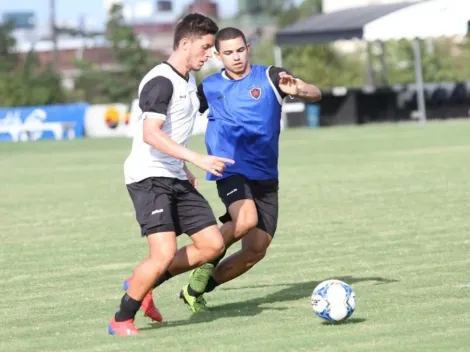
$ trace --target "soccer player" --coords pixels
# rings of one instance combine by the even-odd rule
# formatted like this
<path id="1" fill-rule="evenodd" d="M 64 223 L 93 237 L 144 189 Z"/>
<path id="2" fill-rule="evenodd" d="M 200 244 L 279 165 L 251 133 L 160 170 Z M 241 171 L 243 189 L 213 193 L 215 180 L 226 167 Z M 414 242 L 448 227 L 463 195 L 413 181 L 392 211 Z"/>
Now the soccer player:
<path id="1" fill-rule="evenodd" d="M 227 163 L 234 163 L 231 159 L 209 155 L 202 155 L 187 148 L 196 115 L 200 105 L 195 80 L 190 71 L 199 71 L 210 57 L 218 27 L 211 19 L 199 14 L 190 14 L 177 24 L 174 35 L 174 50 L 167 62 L 157 65 L 145 75 L 139 87 L 139 105 L 143 113 L 137 123 L 131 151 L 124 165 L 125 182 L 134 206 L 141 233 L 148 240 L 149 256 L 138 265 L 131 278 L 125 281 L 126 292 L 122 298 L 119 309 L 108 325 L 109 334 L 122 336 L 138 334 L 134 321 L 136 313 L 141 307 L 146 316 L 157 321 L 162 321 L 162 316 L 155 306 L 152 297 L 152 286 L 157 286 L 170 277 L 197 267 L 219 256 L 224 251 L 224 243 L 214 215 L 207 201 L 196 189 L 193 183 L 195 179 L 184 162 L 190 162 L 217 177 L 222 176 Z M 176 237 L 185 232 L 194 243 L 177 250 Z"/>
<path id="2" fill-rule="evenodd" d="M 227 213 L 219 218 L 223 225 L 221 229 L 226 249 L 238 240 L 242 241 L 240 250 L 219 263 L 225 252 L 213 261 L 198 268 L 191 273 L 188 284 L 180 290 L 180 296 L 190 307 L 193 312 L 207 310 L 206 302 L 202 295 L 213 290 L 219 285 L 231 280 L 246 272 L 264 257 L 276 231 L 278 219 L 278 156 L 281 112 L 283 98 L 287 96 L 298 97 L 310 101 L 317 101 L 321 99 L 321 92 L 317 87 L 295 78 L 284 68 L 270 66 L 252 65 L 248 62 L 249 47 L 243 33 L 238 29 L 229 27 L 223 29 L 217 34 L 215 43 L 216 55 L 223 63 L 224 69 L 220 72 L 206 78 L 198 88 L 199 97 L 201 101 L 200 112 L 209 109 L 206 136 L 206 146 L 209 154 L 222 156 L 235 159 L 237 164 L 228 165 L 222 176 L 207 173 L 207 180 L 216 181 L 219 196 L 227 209 Z"/>

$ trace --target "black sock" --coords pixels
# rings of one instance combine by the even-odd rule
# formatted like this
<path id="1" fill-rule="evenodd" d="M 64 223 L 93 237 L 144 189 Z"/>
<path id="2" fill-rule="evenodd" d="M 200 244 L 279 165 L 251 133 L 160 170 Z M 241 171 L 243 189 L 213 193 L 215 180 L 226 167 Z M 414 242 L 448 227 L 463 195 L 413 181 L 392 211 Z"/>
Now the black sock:
<path id="1" fill-rule="evenodd" d="M 205 290 L 206 293 L 211 292 L 218 286 L 219 286 L 219 282 L 218 284 L 213 277 L 212 275 L 211 277 L 210 277 Z"/>
<path id="2" fill-rule="evenodd" d="M 214 269 L 218 264 L 221 261 L 225 255 L 227 250 L 223 250 L 225 251 L 218 257 L 212 261 L 208 263 L 215 265 L 214 266 Z"/>
<path id="3" fill-rule="evenodd" d="M 159 286 L 171 278 L 172 278 L 172 274 L 168 271 L 165 271 L 158 279 L 153 286 L 153 288 L 155 288 Z"/>
<path id="4" fill-rule="evenodd" d="M 190 284 L 189 286 L 188 284 L 188 288 L 187 290 L 189 295 L 194 297 L 198 297 L 202 295 L 203 293 L 198 292 L 192 289 Z"/>
<path id="5" fill-rule="evenodd" d="M 116 321 L 119 322 L 125 321 L 130 319 L 134 319 L 137 312 L 140 308 L 141 304 L 141 302 L 135 300 L 129 296 L 128 297 L 127 292 L 122 298 L 119 311 L 116 313 L 115 318 Z"/>

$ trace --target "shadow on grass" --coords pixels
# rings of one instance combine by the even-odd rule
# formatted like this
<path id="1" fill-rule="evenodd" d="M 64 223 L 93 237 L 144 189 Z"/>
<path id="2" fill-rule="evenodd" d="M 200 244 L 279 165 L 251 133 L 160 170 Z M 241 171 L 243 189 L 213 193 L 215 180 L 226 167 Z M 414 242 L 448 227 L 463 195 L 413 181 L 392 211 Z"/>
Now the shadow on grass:
<path id="1" fill-rule="evenodd" d="M 210 311 L 193 314 L 187 319 L 183 320 L 170 321 L 166 321 L 162 323 L 153 323 L 146 327 L 141 328 L 140 330 L 148 330 L 167 327 L 173 327 L 210 322 L 222 318 L 244 317 L 255 316 L 266 310 L 282 311 L 292 309 L 284 307 L 270 307 L 269 305 L 274 303 L 293 302 L 302 299 L 310 300 L 309 299 L 313 290 L 322 281 L 315 281 L 267 285 L 259 285 L 231 288 L 220 287 L 216 290 L 231 291 L 275 287 L 285 287 L 281 289 L 262 297 L 214 306 L 210 306 Z M 359 278 L 349 276 L 343 277 L 334 277 L 351 285 L 359 282 L 370 281 L 374 281 L 378 284 L 386 284 L 398 281 L 377 277 L 369 277 Z M 362 323 L 366 319 L 358 318 L 351 318 L 344 322 L 332 324 L 327 322 L 323 323 L 326 325 L 337 325 Z"/>
<path id="2" fill-rule="evenodd" d="M 354 318 L 352 317 L 344 321 L 340 322 L 333 323 L 325 321 L 321 323 L 323 324 L 321 325 L 329 326 L 348 325 L 352 324 L 356 324 L 361 323 L 366 321 L 366 319 L 362 318 Z"/>

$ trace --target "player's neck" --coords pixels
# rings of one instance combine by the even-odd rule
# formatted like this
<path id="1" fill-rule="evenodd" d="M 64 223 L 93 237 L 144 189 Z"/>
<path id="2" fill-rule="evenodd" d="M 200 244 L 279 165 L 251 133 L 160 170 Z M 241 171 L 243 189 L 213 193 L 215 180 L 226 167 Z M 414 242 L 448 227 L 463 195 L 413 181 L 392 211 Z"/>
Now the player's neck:
<path id="1" fill-rule="evenodd" d="M 230 78 L 234 80 L 238 80 L 243 78 L 247 76 L 251 71 L 251 64 L 248 64 L 246 70 L 243 72 L 242 73 L 226 72 L 226 75 Z"/>
<path id="2" fill-rule="evenodd" d="M 175 54 L 177 53 L 172 53 L 168 59 L 167 62 L 183 76 L 187 78 L 190 70 L 187 65 L 186 60 L 181 57 L 182 56 Z"/>

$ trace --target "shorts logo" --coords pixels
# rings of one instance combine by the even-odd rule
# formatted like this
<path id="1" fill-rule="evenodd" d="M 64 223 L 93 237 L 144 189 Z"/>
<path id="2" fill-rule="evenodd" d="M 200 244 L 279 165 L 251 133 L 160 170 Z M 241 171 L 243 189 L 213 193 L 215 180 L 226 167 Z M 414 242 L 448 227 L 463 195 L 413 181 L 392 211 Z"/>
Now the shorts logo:
<path id="1" fill-rule="evenodd" d="M 234 193 L 238 191 L 238 189 L 234 189 L 226 194 L 228 195 L 226 196 L 229 196 Z"/>
<path id="2" fill-rule="evenodd" d="M 151 215 L 153 215 L 158 214 L 163 212 L 163 209 L 157 209 L 153 211 L 152 211 Z"/>
<path id="3" fill-rule="evenodd" d="M 256 87 L 254 87 L 250 90 L 250 94 L 253 99 L 258 100 L 260 98 L 261 94 L 261 89 Z"/>

